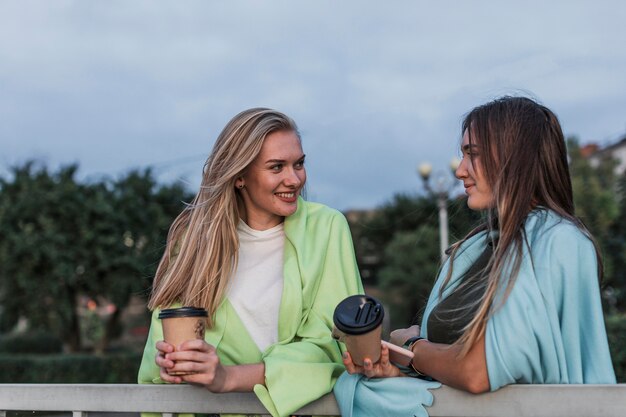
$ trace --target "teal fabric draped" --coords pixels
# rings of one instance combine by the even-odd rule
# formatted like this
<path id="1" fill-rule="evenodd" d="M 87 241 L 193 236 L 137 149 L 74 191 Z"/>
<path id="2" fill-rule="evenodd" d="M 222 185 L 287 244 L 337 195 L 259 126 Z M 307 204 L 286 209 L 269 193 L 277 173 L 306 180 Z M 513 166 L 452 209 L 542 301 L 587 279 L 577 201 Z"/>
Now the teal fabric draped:
<path id="1" fill-rule="evenodd" d="M 431 406 L 433 402 L 433 396 L 429 390 L 441 386 L 440 382 L 431 382 L 416 378 L 374 378 L 370 379 L 360 374 L 351 375 L 344 372 L 338 380 L 334 388 L 334 393 L 340 409 L 342 417 L 428 417 L 425 406 Z"/>
<path id="2" fill-rule="evenodd" d="M 552 384 L 612 384 L 616 382 L 608 345 L 601 303 L 596 256 L 593 244 L 577 227 L 550 210 L 539 208 L 530 214 L 525 223 L 526 243 L 523 250 L 520 271 L 510 294 L 489 320 L 486 331 L 486 358 L 491 391 L 513 383 Z M 358 417 L 380 415 L 375 412 L 360 412 L 368 406 L 354 403 L 363 401 L 373 404 L 384 404 L 393 398 L 386 389 L 377 391 L 370 382 L 363 379 L 355 383 L 354 394 L 350 399 L 349 391 L 342 386 L 348 382 L 342 377 L 334 390 L 342 409 L 360 411 L 345 415 Z M 459 250 L 455 259 L 452 278 L 443 293 L 443 298 L 455 288 L 463 274 L 482 252 L 487 241 L 485 232 L 468 239 Z M 440 289 L 450 266 L 448 261 L 444 266 L 431 293 L 422 322 L 421 335 L 428 338 L 427 318 L 439 300 Z M 412 395 L 423 398 L 426 387 L 420 384 Z M 427 415 L 415 413 L 408 407 L 396 416 Z M 396 384 L 402 384 L 406 378 L 398 378 Z M 503 294 L 498 294 L 497 306 Z"/>

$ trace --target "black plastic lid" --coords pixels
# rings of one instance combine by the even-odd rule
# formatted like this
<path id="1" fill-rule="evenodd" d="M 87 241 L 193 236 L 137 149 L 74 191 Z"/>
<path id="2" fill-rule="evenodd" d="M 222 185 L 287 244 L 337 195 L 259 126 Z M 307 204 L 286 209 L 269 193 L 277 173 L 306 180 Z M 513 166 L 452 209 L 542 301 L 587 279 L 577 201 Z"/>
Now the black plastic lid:
<path id="1" fill-rule="evenodd" d="M 179 308 L 166 309 L 161 310 L 158 317 L 160 319 L 176 318 L 187 317 L 208 317 L 208 313 L 205 309 L 194 307 L 183 307 Z"/>
<path id="2" fill-rule="evenodd" d="M 382 304 L 373 297 L 365 295 L 355 295 L 346 298 L 338 304 L 334 312 L 333 321 L 337 329 L 347 334 L 355 335 L 367 333 L 380 325 L 384 316 L 384 310 Z"/>

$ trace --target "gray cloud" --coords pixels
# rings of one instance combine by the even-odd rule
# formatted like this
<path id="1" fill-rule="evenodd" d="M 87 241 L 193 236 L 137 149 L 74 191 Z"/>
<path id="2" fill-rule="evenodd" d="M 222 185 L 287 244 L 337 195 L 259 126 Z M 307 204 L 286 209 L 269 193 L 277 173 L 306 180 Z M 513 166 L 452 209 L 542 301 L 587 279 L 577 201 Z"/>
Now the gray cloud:
<path id="1" fill-rule="evenodd" d="M 306 1 L 152 2 L 0 1 L 0 163 L 4 167 L 36 156 L 53 167 L 78 160 L 84 176 L 117 175 L 132 167 L 153 165 L 163 181 L 184 178 L 196 188 L 203 163 L 217 135 L 229 118 L 245 108 L 259 105 L 277 108 L 293 116 L 301 127 L 308 160 L 310 198 L 341 208 L 371 207 L 390 198 L 396 192 L 415 192 L 420 186 L 414 168 L 425 159 L 442 168 L 457 153 L 460 119 L 472 107 L 502 94 L 521 92 L 534 96 L 557 112 L 567 133 L 606 143 L 626 131 L 626 56 L 624 52 L 626 7 L 620 1 L 489 2 L 443 2 Z"/>

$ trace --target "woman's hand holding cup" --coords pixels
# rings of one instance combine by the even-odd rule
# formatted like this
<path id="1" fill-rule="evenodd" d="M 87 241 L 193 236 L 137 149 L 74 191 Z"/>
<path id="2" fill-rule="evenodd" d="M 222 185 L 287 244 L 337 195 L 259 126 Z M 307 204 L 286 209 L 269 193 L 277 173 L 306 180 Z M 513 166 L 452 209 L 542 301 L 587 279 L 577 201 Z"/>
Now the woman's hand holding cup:
<path id="1" fill-rule="evenodd" d="M 400 370 L 400 369 L 391 363 L 389 357 L 389 348 L 385 345 L 381 343 L 381 355 L 379 361 L 374 364 L 370 358 L 365 358 L 364 361 L 363 366 L 357 365 L 353 362 L 349 352 L 345 352 L 342 357 L 342 360 L 347 372 L 350 374 L 362 374 L 370 378 L 379 378 L 398 377 L 405 376 Z"/>
<path id="2" fill-rule="evenodd" d="M 225 367 L 221 363 L 216 351 L 215 347 L 202 340 L 197 339 L 184 342 L 177 351 L 166 354 L 165 358 L 173 360 L 177 363 L 172 370 L 185 373 L 185 375 L 181 375 L 180 379 L 185 382 L 203 386 L 212 392 L 225 392 L 225 386 L 227 377 L 227 373 Z"/>

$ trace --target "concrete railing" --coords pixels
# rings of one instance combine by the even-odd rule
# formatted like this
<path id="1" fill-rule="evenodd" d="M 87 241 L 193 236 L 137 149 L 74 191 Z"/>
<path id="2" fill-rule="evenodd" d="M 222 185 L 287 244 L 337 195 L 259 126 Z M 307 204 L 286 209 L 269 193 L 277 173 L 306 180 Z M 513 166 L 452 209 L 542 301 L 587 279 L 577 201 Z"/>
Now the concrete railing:
<path id="1" fill-rule="evenodd" d="M 201 388 L 185 385 L 175 385 L 35 384 L 0 384 L 0 417 L 6 417 L 7 411 L 71 411 L 74 417 L 82 417 L 91 412 L 161 412 L 170 416 L 177 413 L 203 413 L 268 414 L 265 409 L 252 393 L 213 394 Z M 435 402 L 428 410 L 430 417 L 443 416 L 453 417 L 468 416 L 495 416 L 506 417 L 533 416 L 537 417 L 550 416 L 587 417 L 591 416 L 626 417 L 626 384 L 615 385 L 518 385 L 506 387 L 494 393 L 473 395 L 447 387 L 433 390 Z M 302 408 L 295 415 L 339 415 L 339 410 L 331 393 Z"/>

